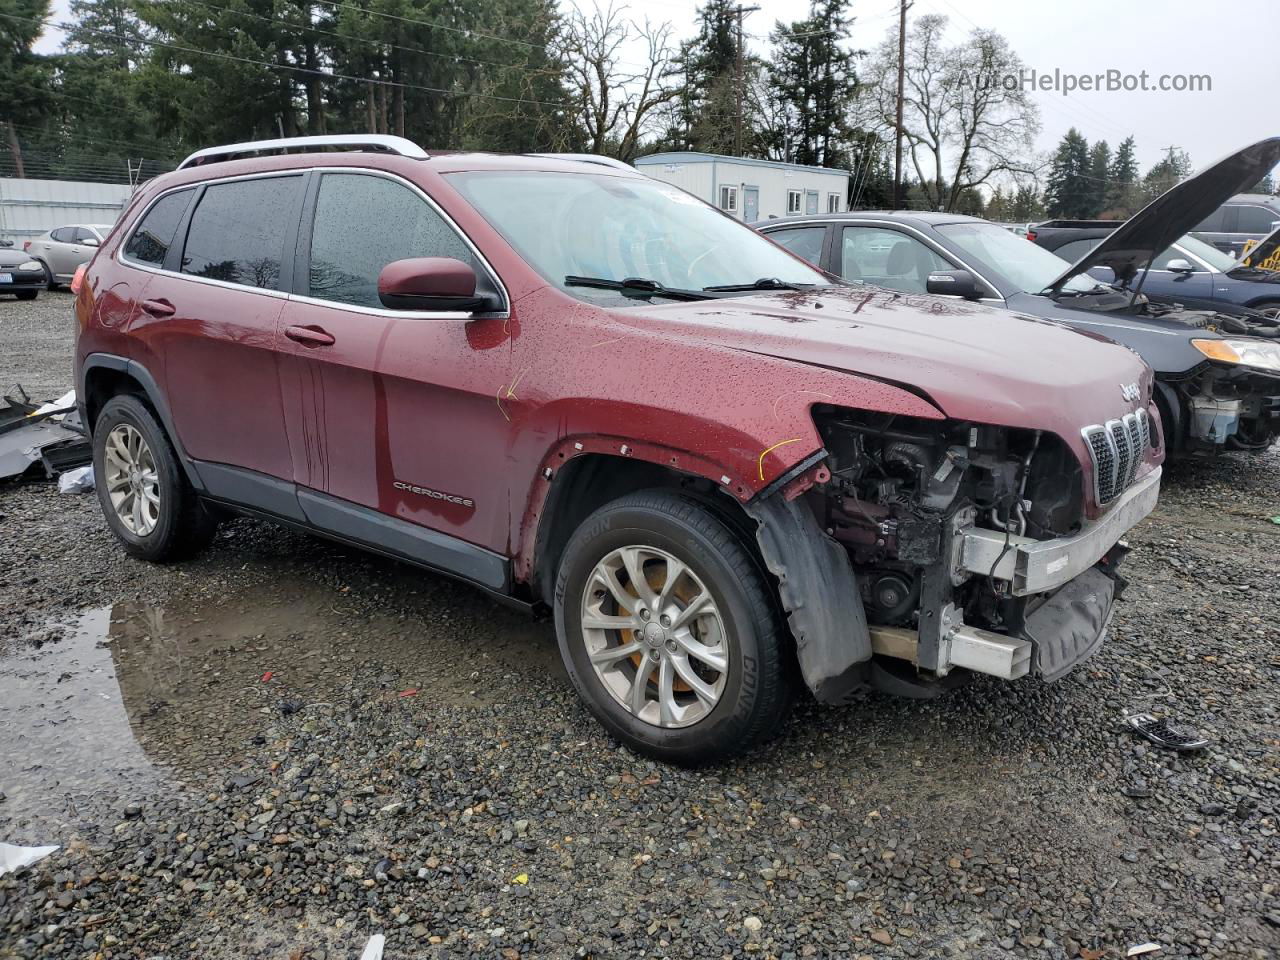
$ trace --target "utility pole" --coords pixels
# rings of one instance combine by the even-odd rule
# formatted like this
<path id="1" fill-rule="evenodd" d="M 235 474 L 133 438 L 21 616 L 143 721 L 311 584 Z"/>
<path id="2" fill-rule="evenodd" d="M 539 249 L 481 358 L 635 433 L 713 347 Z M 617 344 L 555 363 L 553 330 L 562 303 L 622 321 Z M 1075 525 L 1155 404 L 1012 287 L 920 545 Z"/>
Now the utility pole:
<path id="1" fill-rule="evenodd" d="M 895 155 L 893 205 L 893 209 L 901 209 L 903 205 L 902 184 L 902 157 L 904 128 L 903 124 L 905 75 L 906 16 L 911 3 L 907 0 L 900 0 L 896 117 L 895 140 Z"/>
<path id="2" fill-rule="evenodd" d="M 744 7 L 740 4 L 732 10 L 736 18 L 736 47 L 735 68 L 736 110 L 734 143 L 736 156 L 742 156 L 742 133 L 744 118 L 744 57 L 743 22 L 745 15 L 760 10 L 759 6 Z"/>

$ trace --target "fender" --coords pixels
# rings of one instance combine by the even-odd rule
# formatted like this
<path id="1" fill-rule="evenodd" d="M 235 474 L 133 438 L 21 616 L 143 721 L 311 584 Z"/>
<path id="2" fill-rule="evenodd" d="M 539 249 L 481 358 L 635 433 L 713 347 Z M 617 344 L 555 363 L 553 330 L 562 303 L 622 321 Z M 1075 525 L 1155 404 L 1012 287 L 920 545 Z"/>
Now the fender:
<path id="1" fill-rule="evenodd" d="M 139 384 L 174 446 L 179 461 L 191 484 L 197 491 L 204 492 L 206 487 L 197 470 L 194 463 L 187 453 L 174 426 L 169 408 L 155 379 L 147 368 L 138 362 L 118 355 L 103 353 L 91 353 L 86 356 L 77 373 L 77 406 L 83 423 L 91 436 L 93 427 L 87 416 L 87 384 L 90 372 L 95 369 L 105 369 L 124 374 Z"/>

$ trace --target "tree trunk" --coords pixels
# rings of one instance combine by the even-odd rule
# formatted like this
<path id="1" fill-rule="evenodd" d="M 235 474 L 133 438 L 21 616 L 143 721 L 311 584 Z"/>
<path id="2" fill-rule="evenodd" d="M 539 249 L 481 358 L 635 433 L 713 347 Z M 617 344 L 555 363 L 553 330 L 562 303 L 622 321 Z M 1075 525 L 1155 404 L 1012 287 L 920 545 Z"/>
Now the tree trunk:
<path id="1" fill-rule="evenodd" d="M 370 81 L 366 81 L 367 92 L 366 99 L 368 130 L 369 134 L 375 134 L 378 132 L 377 121 L 377 115 L 375 85 Z"/>
<path id="2" fill-rule="evenodd" d="M 20 179 L 25 178 L 25 169 L 21 149 L 14 126 L 10 120 L 6 122 L 8 138 L 8 142 L 14 165 L 15 171 L 15 176 Z"/>

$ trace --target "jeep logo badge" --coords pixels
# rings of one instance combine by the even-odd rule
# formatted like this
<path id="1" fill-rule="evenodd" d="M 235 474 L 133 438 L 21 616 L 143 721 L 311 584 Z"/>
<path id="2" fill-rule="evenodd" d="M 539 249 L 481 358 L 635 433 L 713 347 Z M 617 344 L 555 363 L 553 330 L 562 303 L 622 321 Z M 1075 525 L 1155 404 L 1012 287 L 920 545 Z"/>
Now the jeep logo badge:
<path id="1" fill-rule="evenodd" d="M 1121 384 L 1120 387 L 1123 399 L 1132 402 L 1137 401 L 1140 397 L 1140 390 L 1137 383 L 1130 383 L 1128 384 Z"/>

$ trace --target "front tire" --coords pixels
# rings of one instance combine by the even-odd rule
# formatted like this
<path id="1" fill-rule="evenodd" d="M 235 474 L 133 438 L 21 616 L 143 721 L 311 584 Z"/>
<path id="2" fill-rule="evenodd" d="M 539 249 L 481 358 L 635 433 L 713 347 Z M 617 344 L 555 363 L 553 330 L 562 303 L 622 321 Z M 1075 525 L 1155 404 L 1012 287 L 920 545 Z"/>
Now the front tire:
<path id="1" fill-rule="evenodd" d="M 37 296 L 39 290 L 22 290 L 15 293 L 18 300 L 23 301 L 27 301 L 34 300 Z"/>
<path id="2" fill-rule="evenodd" d="M 154 562 L 168 562 L 187 558 L 207 545 L 216 531 L 216 519 L 202 504 L 179 463 L 169 439 L 149 408 L 135 395 L 118 395 L 107 402 L 99 415 L 93 432 L 93 458 L 95 487 L 107 524 L 131 556 Z"/>
<path id="3" fill-rule="evenodd" d="M 783 624 L 766 576 L 739 536 L 704 504 L 676 493 L 656 490 L 632 494 L 600 508 L 579 527 L 565 549 L 556 586 L 555 618 L 561 655 L 572 682 L 592 713 L 614 736 L 640 753 L 674 763 L 697 764 L 743 751 L 773 734 L 781 725 L 791 701 L 790 677 L 785 660 Z"/>

